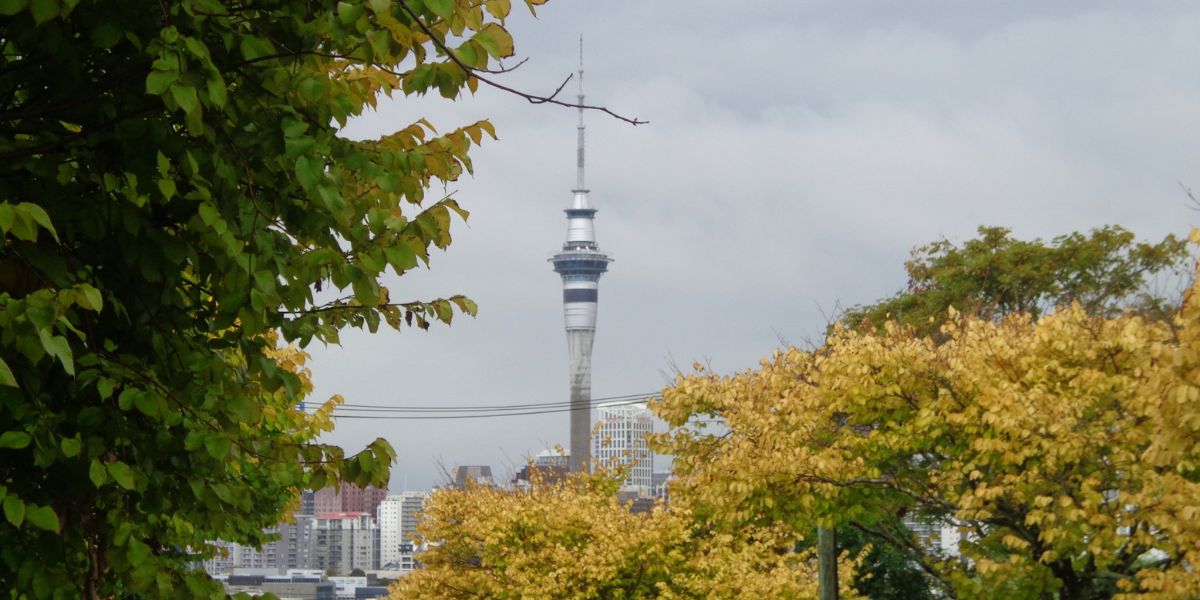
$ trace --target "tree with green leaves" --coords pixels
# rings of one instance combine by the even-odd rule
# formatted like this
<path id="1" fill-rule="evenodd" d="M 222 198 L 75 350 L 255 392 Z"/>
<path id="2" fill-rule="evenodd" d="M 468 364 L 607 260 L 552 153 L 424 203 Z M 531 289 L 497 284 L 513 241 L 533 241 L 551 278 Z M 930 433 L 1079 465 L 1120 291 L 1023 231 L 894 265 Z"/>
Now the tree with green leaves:
<path id="1" fill-rule="evenodd" d="M 205 542 L 218 539 L 254 544 L 296 500 L 297 492 L 339 480 L 386 486 L 394 450 L 381 438 L 353 457 L 314 438 L 330 425 L 331 403 L 310 415 L 297 408 L 310 388 L 300 349 L 312 341 L 336 343 L 343 328 L 421 327 L 477 310 L 467 297 L 398 301 L 378 282 L 388 269 L 400 275 L 430 261 L 430 248 L 447 248 L 452 218 L 468 216 L 456 201 L 435 190 L 472 168 L 467 151 L 495 132 L 486 120 L 439 133 L 424 119 L 373 141 L 338 138 L 338 127 L 374 106 L 381 95 L 438 93 L 447 99 L 476 89 L 490 65 L 513 53 L 513 40 L 504 28 L 510 0 L 245 0 L 188 0 L 160 3 L 77 0 L 0 0 L 0 506 L 0 585 L 12 598 L 220 597 L 222 588 L 190 565 L 212 551 Z"/>
<path id="2" fill-rule="evenodd" d="M 951 306 L 960 312 L 994 320 L 1013 313 L 1026 313 L 1036 318 L 1053 308 L 1079 302 L 1088 313 L 1111 317 L 1129 310 L 1162 321 L 1177 306 L 1178 296 L 1155 291 L 1156 276 L 1186 272 L 1188 253 L 1186 241 L 1170 234 L 1157 243 L 1137 242 L 1132 233 L 1118 226 L 1109 226 L 1082 233 L 1076 232 L 1056 237 L 1048 243 L 1038 239 L 1027 241 L 1013 238 L 1009 229 L 997 227 L 979 227 L 979 237 L 958 245 L 944 239 L 914 249 L 905 265 L 909 288 L 874 304 L 850 309 L 840 321 L 854 327 L 866 322 L 878 328 L 888 319 L 913 326 L 925 334 L 936 334 Z"/>
<path id="3" fill-rule="evenodd" d="M 889 320 L 911 326 L 920 335 L 940 337 L 939 331 L 951 307 L 992 321 L 1017 312 L 1039 317 L 1054 308 L 1078 302 L 1091 314 L 1111 317 L 1129 311 L 1157 320 L 1169 320 L 1179 297 L 1154 289 L 1172 274 L 1186 270 L 1189 255 L 1186 241 L 1171 235 L 1156 243 L 1135 241 L 1134 234 L 1118 226 L 1108 226 L 1085 233 L 1075 232 L 1053 238 L 1050 242 L 1017 240 L 1006 227 L 979 227 L 978 238 L 957 245 L 945 239 L 915 248 L 905 265 L 909 288 L 876 303 L 849 309 L 840 321 L 847 326 L 880 328 Z M 864 573 L 876 573 L 876 578 L 859 580 L 860 589 L 876 599 L 916 597 L 896 589 L 920 586 L 925 577 L 908 556 L 889 545 L 878 545 L 865 559 Z M 856 551 L 869 540 L 859 532 L 847 532 L 851 537 L 845 546 Z M 884 578 L 892 581 L 887 585 L 879 585 Z"/>
<path id="4" fill-rule="evenodd" d="M 701 369 L 676 381 L 651 408 L 675 430 L 658 438 L 658 450 L 676 455 L 673 500 L 719 531 L 783 525 L 802 535 L 820 526 L 857 531 L 874 544 L 894 546 L 928 574 L 940 597 L 1110 600 L 1200 598 L 1200 422 L 1196 408 L 1200 393 L 1200 284 L 1194 282 L 1170 323 L 1134 315 L 1096 316 L 1076 303 L 1036 319 L 1017 313 L 996 321 L 950 310 L 939 340 L 918 333 L 914 327 L 889 322 L 881 329 L 835 327 L 822 348 L 809 351 L 788 348 L 761 362 L 759 368 L 725 377 Z M 961 531 L 956 552 L 948 553 L 912 535 L 911 515 Z M 716 418 L 723 422 L 719 433 L 703 427 Z"/>

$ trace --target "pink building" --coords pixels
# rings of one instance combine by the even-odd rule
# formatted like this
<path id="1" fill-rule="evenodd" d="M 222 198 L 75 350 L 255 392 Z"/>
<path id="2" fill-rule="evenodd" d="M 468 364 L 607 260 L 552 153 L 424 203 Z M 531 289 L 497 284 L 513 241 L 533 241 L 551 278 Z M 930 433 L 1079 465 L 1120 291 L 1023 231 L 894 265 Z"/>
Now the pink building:
<path id="1" fill-rule="evenodd" d="M 328 487 L 314 492 L 314 513 L 318 514 L 327 513 L 359 512 L 367 514 L 374 518 L 379 505 L 387 495 L 387 490 L 370 486 L 363 488 L 347 483 L 342 483 L 337 487 Z"/>

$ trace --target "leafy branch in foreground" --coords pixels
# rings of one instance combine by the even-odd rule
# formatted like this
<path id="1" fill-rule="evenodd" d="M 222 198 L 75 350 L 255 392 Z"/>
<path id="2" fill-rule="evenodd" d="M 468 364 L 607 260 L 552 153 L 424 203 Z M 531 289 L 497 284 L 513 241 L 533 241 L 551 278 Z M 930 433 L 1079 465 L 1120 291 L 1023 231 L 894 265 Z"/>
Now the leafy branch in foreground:
<path id="1" fill-rule="evenodd" d="M 254 544 L 285 513 L 300 489 L 341 480 L 385 486 L 395 453 L 382 438 L 355 455 L 313 441 L 330 424 L 330 405 L 309 416 L 296 409 L 310 389 L 301 349 L 314 340 L 335 344 L 343 327 L 422 327 L 477 310 L 467 297 L 398 301 L 379 281 L 389 271 L 399 275 L 430 262 L 431 249 L 450 245 L 452 220 L 468 215 L 452 196 L 426 194 L 471 171 L 470 150 L 496 134 L 487 120 L 440 132 L 423 119 L 374 140 L 346 140 L 336 132 L 348 119 L 375 107 L 380 95 L 438 93 L 449 100 L 478 86 L 477 75 L 513 53 L 513 40 L 504 27 L 509 1 L 412 0 L 405 3 L 372 0 L 127 2 L 0 0 L 0 506 L 0 586 L 31 598 L 143 595 L 185 598 L 219 596 L 222 588 L 189 565 L 209 552 L 208 539 Z"/>

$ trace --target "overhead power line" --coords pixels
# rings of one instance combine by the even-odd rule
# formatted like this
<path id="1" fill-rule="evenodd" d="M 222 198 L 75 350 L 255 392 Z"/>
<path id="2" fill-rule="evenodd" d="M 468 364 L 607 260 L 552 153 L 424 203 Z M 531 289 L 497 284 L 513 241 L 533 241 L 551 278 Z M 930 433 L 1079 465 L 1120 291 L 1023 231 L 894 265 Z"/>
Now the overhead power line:
<path id="1" fill-rule="evenodd" d="M 516 416 L 523 416 L 569 412 L 577 409 L 570 406 L 570 402 L 545 402 L 538 403 L 466 406 L 396 406 L 365 404 L 344 404 L 335 408 L 332 415 L 336 418 L 354 419 L 415 420 L 471 419 Z M 622 406 L 642 403 L 649 399 L 661 397 L 660 392 L 644 393 L 591 399 L 588 409 L 594 408 L 599 405 Z"/>
<path id="2" fill-rule="evenodd" d="M 413 406 L 347 403 L 338 406 L 337 410 L 373 411 L 388 412 L 461 412 L 484 411 L 533 410 L 570 407 L 570 401 L 557 401 L 553 402 L 464 406 L 456 405 Z M 590 399 L 591 405 L 620 403 L 624 401 L 641 402 L 651 398 L 656 398 L 662 395 L 657 392 L 641 394 L 633 394 Z"/>

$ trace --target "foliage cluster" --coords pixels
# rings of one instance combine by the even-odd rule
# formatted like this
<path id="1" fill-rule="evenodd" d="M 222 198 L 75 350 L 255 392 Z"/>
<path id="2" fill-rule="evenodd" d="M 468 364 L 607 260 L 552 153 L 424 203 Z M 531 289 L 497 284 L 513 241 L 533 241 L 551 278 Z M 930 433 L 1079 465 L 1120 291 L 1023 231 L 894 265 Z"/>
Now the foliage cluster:
<path id="1" fill-rule="evenodd" d="M 392 598 L 432 599 L 476 597 L 504 600 L 581 600 L 597 598 L 726 599 L 817 598 L 815 562 L 811 552 L 795 552 L 796 537 L 781 528 L 751 528 L 736 532 L 713 532 L 699 526 L 686 511 L 659 507 L 647 514 L 634 514 L 616 499 L 617 478 L 608 473 L 578 474 L 558 481 L 536 480 L 528 490 L 507 490 L 484 486 L 438 490 L 427 505 L 421 531 L 426 539 L 437 542 L 420 556 L 424 567 L 399 580 L 392 590 Z M 843 598 L 857 598 L 849 583 L 855 562 L 844 556 Z"/>
<path id="2" fill-rule="evenodd" d="M 429 262 L 431 249 L 449 245 L 452 216 L 467 217 L 455 200 L 426 192 L 470 170 L 469 149 L 495 133 L 485 120 L 440 134 L 424 119 L 377 140 L 353 141 L 337 137 L 337 126 L 375 106 L 380 94 L 436 92 L 449 99 L 479 83 L 464 66 L 483 70 L 514 51 L 504 26 L 509 0 L 309 0 L 189 0 L 161 3 L 60 0 L 2 0 L 0 4 L 0 492 L 5 518 L 0 524 L 0 587 L 34 597 L 112 597 L 130 593 L 167 597 L 220 596 L 220 587 L 188 565 L 216 538 L 253 544 L 294 500 L 297 490 L 340 479 L 385 485 L 394 453 L 382 439 L 350 458 L 339 448 L 313 443 L 329 412 L 314 416 L 296 410 L 308 389 L 297 352 L 276 349 L 315 340 L 333 344 L 344 327 L 419 326 L 476 310 L 466 297 L 397 302 L 378 280 L 388 270 L 401 274 Z"/>
<path id="3" fill-rule="evenodd" d="M 909 324 L 925 335 L 937 333 L 949 307 L 993 321 L 1011 313 L 1026 313 L 1036 318 L 1056 307 L 1078 302 L 1090 315 L 1113 316 L 1128 311 L 1159 319 L 1168 318 L 1177 300 L 1172 294 L 1157 293 L 1151 288 L 1156 276 L 1167 276 L 1187 267 L 1187 242 L 1169 234 L 1158 243 L 1136 242 L 1133 233 L 1115 225 L 1089 231 L 1058 236 L 1050 241 L 1014 239 L 1008 229 L 997 227 L 979 227 L 979 236 L 958 246 L 944 239 L 914 249 L 905 267 L 908 277 L 908 289 L 875 304 L 852 308 L 840 320 L 852 328 L 866 322 L 879 328 L 888 320 Z"/>
<path id="4" fill-rule="evenodd" d="M 1196 282 L 1173 320 L 1164 323 L 1132 315 L 1090 314 L 1080 302 L 1036 319 L 1029 314 L 965 316 L 952 309 L 937 341 L 913 327 L 887 321 L 880 329 L 835 327 L 822 349 L 780 351 L 753 371 L 722 377 L 702 369 L 677 381 L 652 408 L 678 430 L 659 439 L 659 450 L 676 454 L 677 498 L 703 522 L 721 531 L 784 525 L 800 533 L 821 524 L 853 529 L 906 552 L 948 596 L 967 598 L 1191 598 L 1200 592 L 1200 420 L 1200 306 Z M 960 556 L 945 556 L 913 537 L 905 521 L 914 516 L 952 525 L 963 534 Z M 724 421 L 719 433 L 689 423 L 698 418 Z"/>

